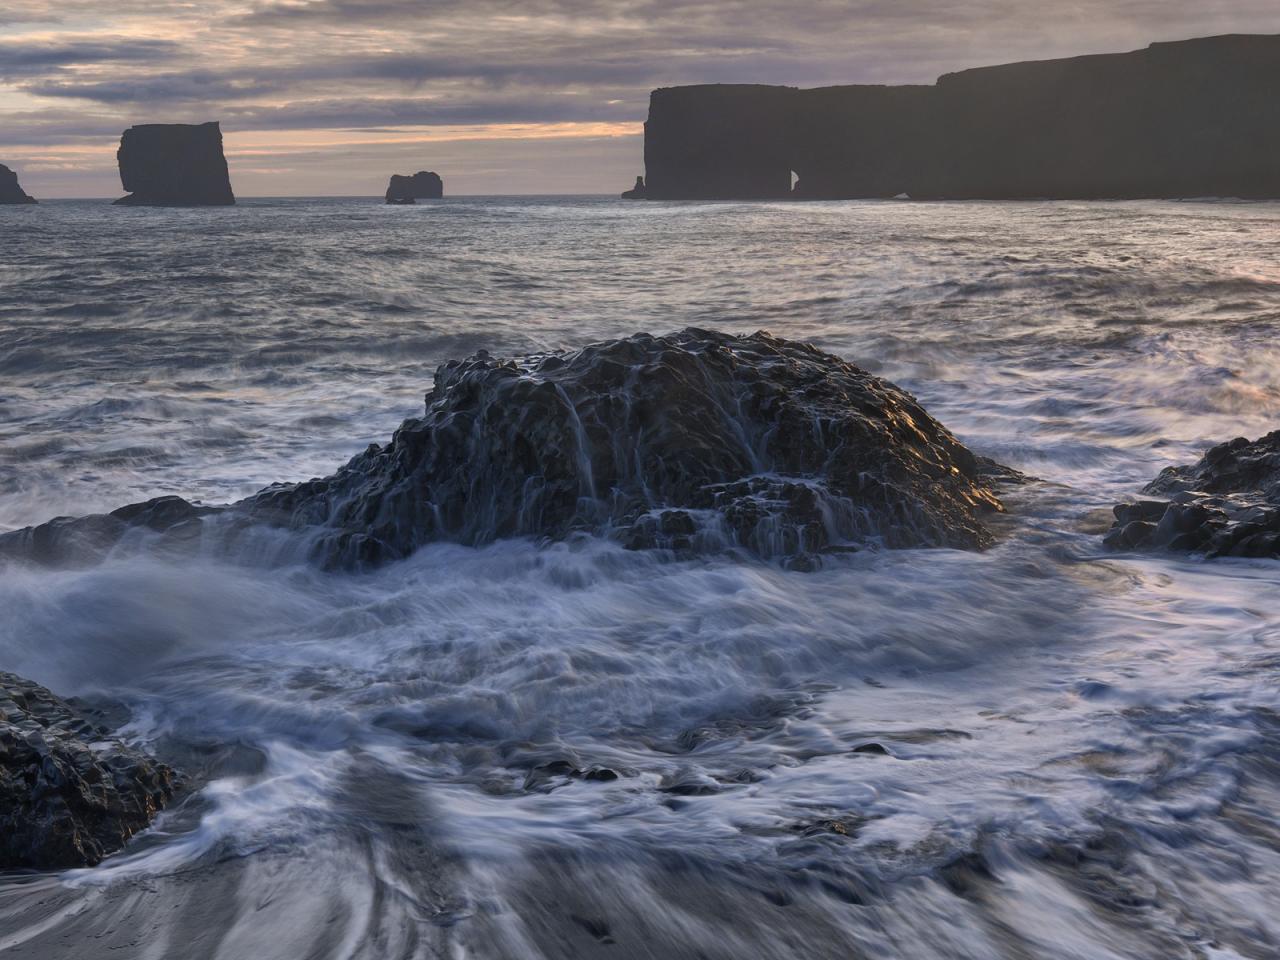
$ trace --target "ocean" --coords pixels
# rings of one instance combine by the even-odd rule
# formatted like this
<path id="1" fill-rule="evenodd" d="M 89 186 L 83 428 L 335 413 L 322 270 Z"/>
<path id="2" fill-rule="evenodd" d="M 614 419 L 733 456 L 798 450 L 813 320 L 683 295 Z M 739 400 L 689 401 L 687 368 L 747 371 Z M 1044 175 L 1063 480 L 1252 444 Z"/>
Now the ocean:
<path id="1" fill-rule="evenodd" d="M 92 869 L 0 875 L 0 957 L 273 958 L 973 958 L 1270 958 L 1280 955 L 1280 562 L 1113 554 L 1100 545 L 1111 510 L 1166 466 L 1193 461 L 1214 442 L 1269 432 L 1280 414 L 1280 204 L 1215 202 L 1031 203 L 625 203 L 611 199 L 487 197 L 389 207 L 368 199 L 248 199 L 231 209 L 159 210 L 68 200 L 0 210 L 0 531 L 168 494 L 222 504 L 276 482 L 324 475 L 419 412 L 436 366 L 482 349 L 503 356 L 691 326 L 808 340 L 904 387 L 972 449 L 1038 479 L 1008 494 L 991 550 L 874 550 L 833 558 L 812 573 L 739 557 L 674 558 L 584 536 L 560 543 L 435 544 L 374 572 L 341 573 L 244 554 L 173 562 L 141 552 L 80 569 L 0 567 L 0 666 L 66 694 L 118 700 L 124 736 L 182 766 L 192 787 L 126 850 Z M 559 776 L 564 764 L 615 771 L 616 779 Z"/>

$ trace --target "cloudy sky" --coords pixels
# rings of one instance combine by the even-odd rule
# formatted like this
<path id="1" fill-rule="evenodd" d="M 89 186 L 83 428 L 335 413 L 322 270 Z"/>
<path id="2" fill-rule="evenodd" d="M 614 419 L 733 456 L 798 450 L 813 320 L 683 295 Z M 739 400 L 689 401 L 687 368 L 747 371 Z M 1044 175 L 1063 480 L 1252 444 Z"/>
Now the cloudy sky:
<path id="1" fill-rule="evenodd" d="M 134 122 L 222 121 L 235 190 L 241 195 L 380 194 L 390 173 L 430 168 L 443 173 L 450 193 L 601 193 L 622 190 L 642 168 L 640 131 L 651 87 L 704 82 L 766 82 L 794 84 L 930 82 L 943 72 L 987 63 L 1132 49 L 1160 40 L 1233 32 L 1280 33 L 1280 4 L 1273 0 L 700 0 L 524 0 L 0 0 L 0 161 L 18 170 L 25 189 L 39 197 L 107 197 L 121 193 L 113 155 L 121 129 Z"/>

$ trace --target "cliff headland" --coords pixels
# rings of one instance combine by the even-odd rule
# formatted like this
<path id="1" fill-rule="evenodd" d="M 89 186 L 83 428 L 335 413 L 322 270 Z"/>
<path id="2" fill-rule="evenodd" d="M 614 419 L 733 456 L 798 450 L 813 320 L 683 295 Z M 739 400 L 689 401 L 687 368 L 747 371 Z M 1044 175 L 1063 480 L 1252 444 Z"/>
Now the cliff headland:
<path id="1" fill-rule="evenodd" d="M 1154 44 L 1140 51 L 987 67 L 945 75 L 932 86 L 842 86 L 803 90 L 790 87 L 722 84 L 658 89 L 652 93 L 645 131 L 646 199 L 835 199 L 868 198 L 965 199 L 1280 198 L 1280 36 L 1234 35 Z"/>

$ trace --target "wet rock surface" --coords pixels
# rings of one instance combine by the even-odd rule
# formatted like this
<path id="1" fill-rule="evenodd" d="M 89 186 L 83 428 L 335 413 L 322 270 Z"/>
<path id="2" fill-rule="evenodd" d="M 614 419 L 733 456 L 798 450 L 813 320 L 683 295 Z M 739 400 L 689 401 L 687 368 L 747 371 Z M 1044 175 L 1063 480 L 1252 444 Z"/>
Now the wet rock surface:
<path id="1" fill-rule="evenodd" d="M 443 181 L 439 175 L 430 171 L 420 171 L 412 176 L 392 175 L 384 198 L 388 204 L 413 204 L 419 199 L 439 199 L 443 197 Z"/>
<path id="2" fill-rule="evenodd" d="M 0 869 L 28 868 L 49 869 L 94 865 L 120 848 L 136 833 L 145 828 L 173 796 L 177 776 L 171 769 L 115 739 L 83 711 L 36 684 L 9 673 L 0 673 Z"/>
<path id="3" fill-rule="evenodd" d="M 0 163 L 0 205 L 24 205 L 38 203 L 35 199 L 28 195 L 20 186 L 16 173 L 4 165 Z"/>
<path id="4" fill-rule="evenodd" d="M 58 517 L 41 524 L 0 535 L 0 558 L 21 559 L 49 566 L 71 566 L 99 561 L 108 552 L 130 537 L 158 534 L 169 544 L 197 541 L 203 533 L 202 517 L 221 512 L 223 508 L 194 505 L 179 497 L 167 496 L 122 507 L 108 514 L 98 514 L 75 518 Z"/>
<path id="5" fill-rule="evenodd" d="M 223 148 L 222 136 L 218 122 L 200 124 L 148 124 L 131 127 L 123 133 L 117 155 L 122 185 L 129 195 L 116 201 L 120 205 L 151 206 L 219 206 L 235 204 Z"/>
<path id="6" fill-rule="evenodd" d="M 1142 490 L 1149 498 L 1117 505 L 1114 509 L 1115 522 L 1103 541 L 1109 548 L 1125 550 L 1163 550 L 1198 553 L 1208 556 L 1280 557 L 1280 430 L 1253 441 L 1241 437 L 1211 448 L 1196 464 L 1167 468 Z"/>
<path id="7" fill-rule="evenodd" d="M 670 336 L 637 335 L 565 353 L 547 353 L 511 360 L 481 354 L 440 367 L 423 417 L 405 422 L 386 446 L 372 446 L 331 477 L 267 489 L 238 507 L 270 522 L 327 530 L 317 548 L 322 562 L 345 567 L 403 557 L 424 543 L 442 539 L 477 545 L 516 535 L 561 539 L 579 530 L 612 536 L 630 547 L 709 551 L 737 546 L 763 557 L 790 557 L 803 566 L 817 553 L 868 545 L 981 548 L 993 539 L 979 515 L 1000 508 L 989 474 L 995 466 L 978 459 L 904 391 L 830 354 L 761 332 L 745 338 L 691 328 Z"/>
<path id="8" fill-rule="evenodd" d="M 78 520 L 61 518 L 0 537 L 0 554 L 57 564 L 100 554 L 143 529 L 172 544 L 260 524 L 308 532 L 313 559 L 330 568 L 367 567 L 406 556 L 425 543 L 443 540 L 477 546 L 510 536 L 563 539 L 579 531 L 610 537 L 633 549 L 663 549 L 685 554 L 740 550 L 805 570 L 819 566 L 821 555 L 873 546 L 983 548 L 993 541 L 981 515 L 1002 509 L 994 484 L 1015 474 L 974 455 L 903 390 L 813 346 L 760 333 L 745 337 L 691 328 L 663 338 L 644 334 L 573 350 L 503 360 L 483 353 L 439 367 L 422 417 L 405 421 L 386 445 L 372 445 L 330 477 L 270 487 L 231 507 L 195 506 L 173 496 Z"/>

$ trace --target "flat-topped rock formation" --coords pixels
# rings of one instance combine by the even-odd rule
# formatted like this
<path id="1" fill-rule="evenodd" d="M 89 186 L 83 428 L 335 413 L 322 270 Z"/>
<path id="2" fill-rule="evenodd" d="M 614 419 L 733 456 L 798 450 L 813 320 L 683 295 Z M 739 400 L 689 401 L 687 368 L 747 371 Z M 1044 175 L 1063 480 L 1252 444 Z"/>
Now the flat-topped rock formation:
<path id="1" fill-rule="evenodd" d="M 16 173 L 4 165 L 0 163 L 0 205 L 34 204 L 38 202 L 26 193 L 19 184 Z"/>
<path id="2" fill-rule="evenodd" d="M 980 68 L 947 75 L 931 86 L 843 86 L 808 90 L 760 85 L 707 85 L 654 90 L 645 131 L 646 197 L 656 199 L 894 198 L 1156 198 L 1203 197 L 1280 198 L 1280 36 L 1239 35 L 1155 44 L 1141 51 Z"/>
<path id="3" fill-rule="evenodd" d="M 413 204 L 419 199 L 439 199 L 443 197 L 443 181 L 439 175 L 430 171 L 420 171 L 412 176 L 392 175 L 385 196 L 387 204 Z"/>
<path id="4" fill-rule="evenodd" d="M 1167 468 L 1142 491 L 1152 498 L 1117 505 L 1114 509 L 1116 520 L 1104 543 L 1113 548 L 1201 553 L 1210 558 L 1223 556 L 1280 557 L 1280 430 L 1252 442 L 1242 437 L 1210 448 L 1197 464 Z"/>
<path id="5" fill-rule="evenodd" d="M 62 519 L 0 537 L 0 554 L 59 564 L 97 556 L 127 539 L 151 536 L 175 546 L 261 524 L 294 528 L 311 538 L 313 558 L 325 566 L 360 567 L 404 557 L 424 544 L 442 540 L 478 545 L 509 537 L 565 538 L 579 531 L 612 538 L 633 549 L 664 548 L 680 553 L 737 550 L 807 569 L 821 554 L 876 546 L 982 548 L 993 541 L 982 514 L 1001 509 L 994 483 L 1009 472 L 975 456 L 904 391 L 828 353 L 763 333 L 743 337 L 690 328 L 669 336 L 636 335 L 575 350 L 501 360 L 483 353 L 439 367 L 422 417 L 405 421 L 386 445 L 374 445 L 327 478 L 271 487 L 229 508 L 198 507 L 167 497 L 97 517 Z"/>
<path id="6" fill-rule="evenodd" d="M 120 848 L 137 832 L 146 828 L 172 797 L 177 777 L 171 769 L 114 738 L 74 706 L 40 686 L 9 673 L 0 673 L 0 869 L 28 868 L 53 869 L 94 865 Z"/>
<path id="7" fill-rule="evenodd" d="M 224 153 L 220 126 L 216 121 L 197 125 L 179 124 L 150 124 L 131 127 L 123 133 L 117 156 L 122 184 L 129 195 L 115 202 L 122 205 L 163 206 L 221 206 L 235 203 Z"/>

